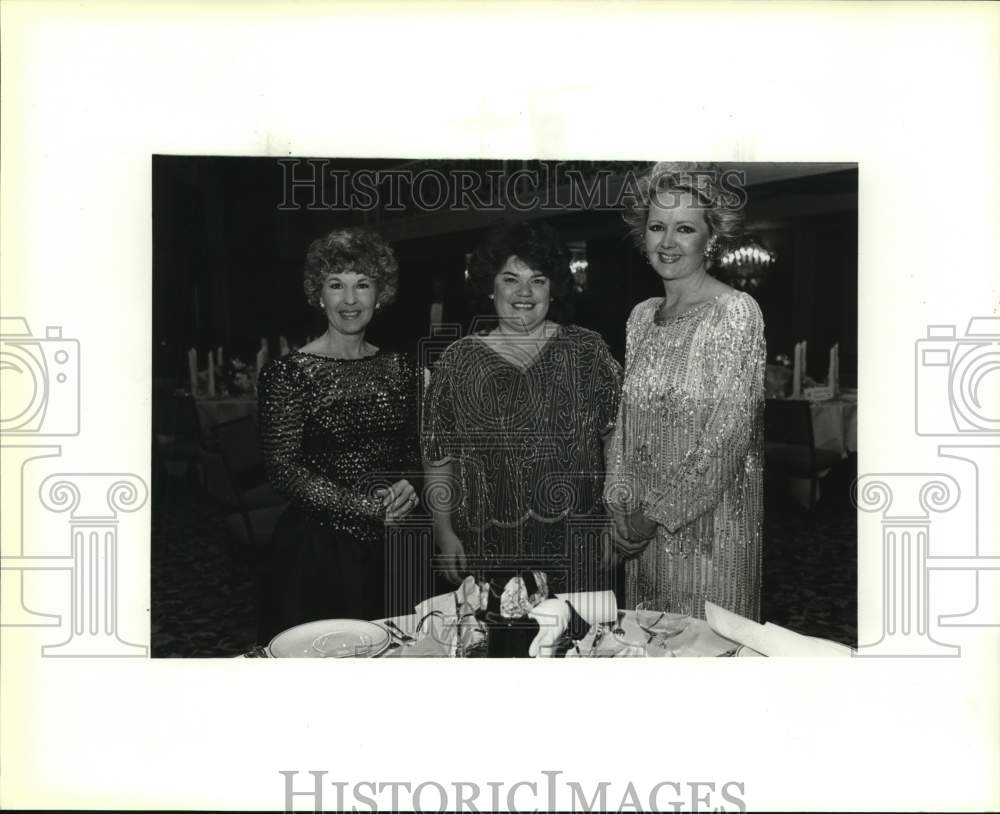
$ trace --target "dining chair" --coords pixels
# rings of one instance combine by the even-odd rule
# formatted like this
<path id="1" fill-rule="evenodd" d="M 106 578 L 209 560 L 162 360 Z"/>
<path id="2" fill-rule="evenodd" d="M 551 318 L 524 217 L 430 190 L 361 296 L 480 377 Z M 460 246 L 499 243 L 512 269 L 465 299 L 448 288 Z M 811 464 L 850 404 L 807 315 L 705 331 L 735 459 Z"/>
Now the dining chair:
<path id="1" fill-rule="evenodd" d="M 191 474 L 197 461 L 197 452 L 204 438 L 194 398 L 191 394 L 176 395 L 159 392 L 153 394 L 152 409 L 154 452 L 158 468 L 171 477 L 183 477 Z"/>
<path id="2" fill-rule="evenodd" d="M 225 526 L 232 536 L 245 547 L 261 549 L 268 545 L 279 517 L 287 504 L 281 499 L 276 503 L 264 505 L 253 505 L 249 503 L 233 479 L 222 453 L 201 447 L 198 452 L 202 476 L 202 485 L 221 516 Z"/>
<path id="3" fill-rule="evenodd" d="M 232 482 L 239 495 L 241 503 L 249 509 L 253 509 L 284 504 L 284 500 L 268 482 L 256 423 L 252 417 L 246 416 L 216 425 L 213 432 L 215 444 L 223 459 Z"/>
<path id="4" fill-rule="evenodd" d="M 842 458 L 836 451 L 817 449 L 814 440 L 811 405 L 809 401 L 794 399 L 767 399 L 765 403 L 765 465 L 767 469 L 776 469 L 784 472 L 790 477 L 810 480 L 809 509 L 813 508 L 818 498 L 819 482 Z"/>

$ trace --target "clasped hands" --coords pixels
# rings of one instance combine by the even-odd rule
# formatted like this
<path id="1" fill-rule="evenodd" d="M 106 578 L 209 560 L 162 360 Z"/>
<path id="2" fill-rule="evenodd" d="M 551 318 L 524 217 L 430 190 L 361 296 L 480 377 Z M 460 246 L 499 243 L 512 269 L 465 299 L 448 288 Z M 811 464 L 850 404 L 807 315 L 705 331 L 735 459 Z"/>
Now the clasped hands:
<path id="1" fill-rule="evenodd" d="M 613 532 L 611 544 L 614 549 L 625 556 L 633 556 L 644 550 L 656 532 L 657 523 L 646 516 L 641 506 L 630 509 L 619 504 L 610 503 L 608 507 L 613 521 Z"/>
<path id="2" fill-rule="evenodd" d="M 400 479 L 388 487 L 377 491 L 375 496 L 382 497 L 383 506 L 386 510 L 385 521 L 389 523 L 402 519 L 420 503 L 415 489 L 407 479 Z"/>

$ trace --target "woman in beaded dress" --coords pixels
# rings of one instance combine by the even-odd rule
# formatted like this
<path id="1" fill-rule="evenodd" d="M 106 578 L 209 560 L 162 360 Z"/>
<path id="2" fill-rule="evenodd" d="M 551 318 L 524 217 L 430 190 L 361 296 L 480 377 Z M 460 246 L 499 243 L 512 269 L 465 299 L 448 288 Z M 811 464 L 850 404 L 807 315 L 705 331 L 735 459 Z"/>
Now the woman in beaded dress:
<path id="1" fill-rule="evenodd" d="M 618 548 L 626 557 L 626 602 L 704 617 L 705 599 L 752 619 L 759 619 L 761 570 L 763 382 L 766 358 L 761 313 L 755 301 L 707 274 L 712 259 L 741 233 L 742 213 L 725 199 L 717 170 L 706 166 L 657 164 L 640 182 L 640 193 L 625 215 L 637 243 L 664 286 L 664 297 L 649 299 L 635 306 L 627 322 L 625 382 L 610 458 L 606 497 L 615 520 Z"/>
<path id="2" fill-rule="evenodd" d="M 376 310 L 395 298 L 397 263 L 390 247 L 377 235 L 358 229 L 338 229 L 312 243 L 305 259 L 304 289 L 309 302 L 323 311 L 329 325 L 322 336 L 298 350 L 274 361 L 262 371 L 258 385 L 261 440 L 269 479 L 291 502 L 277 524 L 265 571 L 258 639 L 265 643 L 280 631 L 304 622 L 326 618 L 380 618 L 385 616 L 385 525 L 403 517 L 419 503 L 415 491 L 405 475 L 420 469 L 417 424 L 420 375 L 414 362 L 405 355 L 382 351 L 365 340 L 365 331 Z"/>
<path id="3" fill-rule="evenodd" d="M 499 224 L 473 254 L 469 282 L 491 300 L 497 316 L 495 329 L 475 332 L 451 345 L 435 364 L 424 402 L 422 437 L 426 477 L 425 498 L 434 516 L 436 545 L 453 582 L 468 570 L 495 576 L 526 570 L 544 571 L 551 591 L 598 587 L 604 580 L 601 545 L 607 521 L 602 499 L 605 464 L 604 452 L 617 408 L 622 371 L 599 334 L 573 325 L 560 325 L 548 319 L 550 302 L 567 292 L 571 277 L 565 252 L 554 230 L 542 224 Z"/>

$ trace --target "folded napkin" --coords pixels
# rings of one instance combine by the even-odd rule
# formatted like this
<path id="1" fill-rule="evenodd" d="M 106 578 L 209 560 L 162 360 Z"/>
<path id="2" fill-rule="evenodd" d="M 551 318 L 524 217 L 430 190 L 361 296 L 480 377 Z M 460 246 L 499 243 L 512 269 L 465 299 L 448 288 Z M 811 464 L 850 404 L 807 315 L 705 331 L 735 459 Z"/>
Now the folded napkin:
<path id="1" fill-rule="evenodd" d="M 841 644 L 820 638 L 805 636 L 771 623 L 763 625 L 756 623 L 706 600 L 705 605 L 707 621 L 712 630 L 724 637 L 770 657 L 851 657 L 852 649 Z"/>
<path id="2" fill-rule="evenodd" d="M 439 595 L 423 601 L 415 609 L 416 624 L 420 629 L 411 633 L 419 643 L 428 638 L 436 644 L 442 655 L 455 655 L 459 645 L 468 648 L 482 641 L 483 633 L 475 616 L 481 605 L 481 590 L 474 577 L 468 576 L 455 591 Z"/>
<path id="3" fill-rule="evenodd" d="M 557 597 L 571 604 L 576 611 L 588 624 L 592 625 L 616 621 L 617 617 L 617 601 L 613 591 L 599 591 L 568 593 L 559 593 Z"/>

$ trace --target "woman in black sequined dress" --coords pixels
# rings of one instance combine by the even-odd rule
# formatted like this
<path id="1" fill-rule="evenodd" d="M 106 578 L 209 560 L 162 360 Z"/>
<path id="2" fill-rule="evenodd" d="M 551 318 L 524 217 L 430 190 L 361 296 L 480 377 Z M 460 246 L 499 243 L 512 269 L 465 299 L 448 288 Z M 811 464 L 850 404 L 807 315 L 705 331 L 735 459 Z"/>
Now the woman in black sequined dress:
<path id="1" fill-rule="evenodd" d="M 270 481 L 290 499 L 290 506 L 278 522 L 264 576 L 259 638 L 265 645 L 275 634 L 298 624 L 324 618 L 371 619 L 385 617 L 385 524 L 405 517 L 419 502 L 406 473 L 419 472 L 417 409 L 420 377 L 414 361 L 403 354 L 382 351 L 365 340 L 366 328 L 377 310 L 396 296 L 397 264 L 390 247 L 379 236 L 357 229 L 338 229 L 311 244 L 306 259 L 304 287 L 308 301 L 323 311 L 329 323 L 326 333 L 301 349 L 272 362 L 262 372 L 258 386 L 261 439 Z"/>

